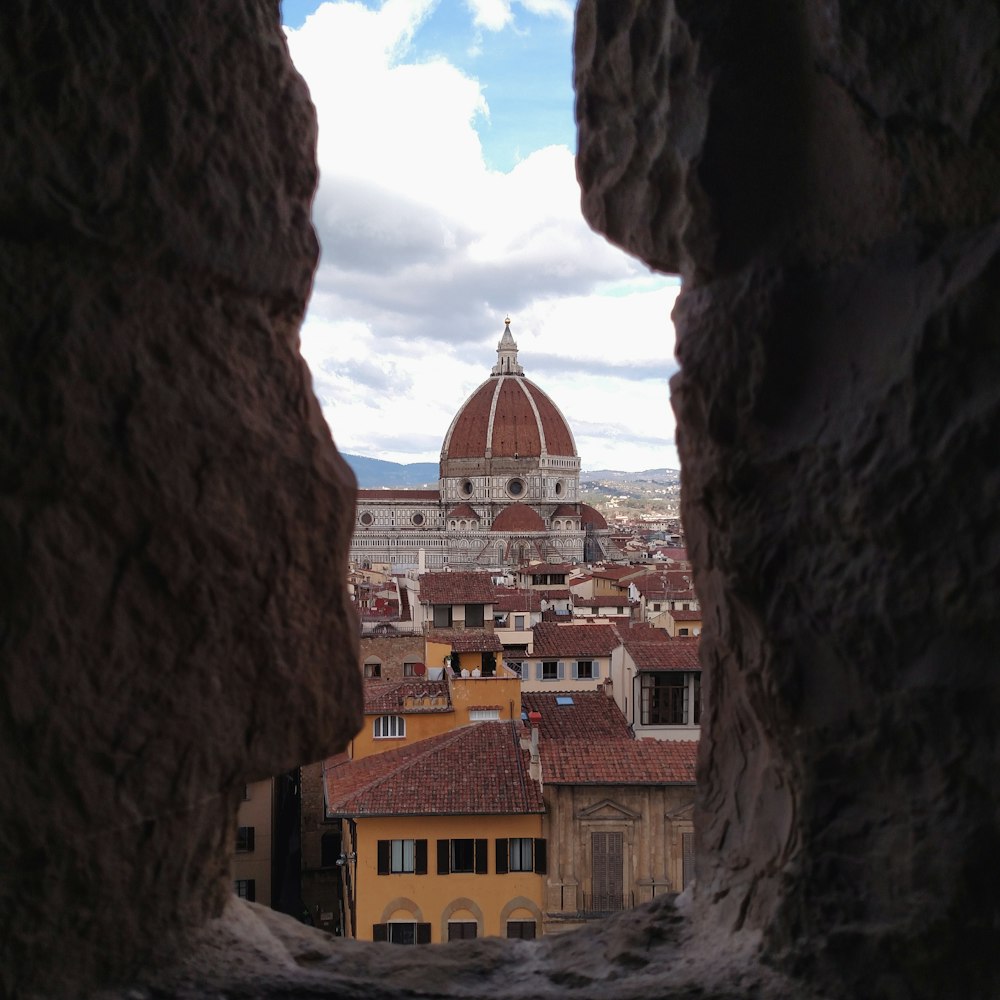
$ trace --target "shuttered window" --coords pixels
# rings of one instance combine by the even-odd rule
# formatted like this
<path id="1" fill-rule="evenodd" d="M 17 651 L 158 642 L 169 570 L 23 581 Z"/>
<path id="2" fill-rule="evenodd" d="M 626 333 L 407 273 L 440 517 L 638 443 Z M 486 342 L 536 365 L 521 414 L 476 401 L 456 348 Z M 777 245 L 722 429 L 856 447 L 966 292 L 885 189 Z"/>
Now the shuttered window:
<path id="1" fill-rule="evenodd" d="M 682 846 L 682 888 L 686 889 L 693 880 L 695 872 L 694 843 L 694 834 L 690 832 L 686 832 L 681 834 Z"/>
<path id="2" fill-rule="evenodd" d="M 379 840 L 377 848 L 378 875 L 414 873 L 412 874 L 427 874 L 427 839 L 396 839 L 394 840 Z"/>
<path id="3" fill-rule="evenodd" d="M 373 941 L 385 941 L 396 944 L 421 944 L 430 943 L 430 924 L 407 921 L 393 921 L 386 923 L 373 924 Z"/>
<path id="4" fill-rule="evenodd" d="M 621 910 L 624 906 L 623 856 L 623 834 L 619 832 L 595 832 L 591 834 L 592 848 L 592 870 L 591 874 L 592 894 L 592 903 L 590 908 L 595 911 Z"/>
<path id="5" fill-rule="evenodd" d="M 547 859 L 546 840 L 542 838 L 497 838 L 495 845 L 496 874 L 504 874 L 511 872 L 534 872 L 538 874 L 547 874 Z"/>
<path id="6" fill-rule="evenodd" d="M 449 840 L 445 839 L 438 840 L 437 855 L 437 874 L 463 873 L 488 874 L 488 841 L 484 839 L 461 838 Z"/>

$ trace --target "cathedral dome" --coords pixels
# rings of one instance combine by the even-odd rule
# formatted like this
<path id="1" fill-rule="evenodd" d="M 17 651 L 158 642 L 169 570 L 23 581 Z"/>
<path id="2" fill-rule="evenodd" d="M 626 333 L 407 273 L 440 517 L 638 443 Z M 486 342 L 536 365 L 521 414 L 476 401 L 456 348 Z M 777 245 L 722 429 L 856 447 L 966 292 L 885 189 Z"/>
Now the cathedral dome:
<path id="1" fill-rule="evenodd" d="M 441 453 L 442 470 L 450 459 L 525 459 L 554 457 L 577 458 L 574 438 L 565 418 L 552 400 L 523 374 L 523 369 L 517 361 L 517 350 L 507 322 L 498 348 L 498 361 L 489 378 L 476 389 L 458 411 L 446 435 Z"/>

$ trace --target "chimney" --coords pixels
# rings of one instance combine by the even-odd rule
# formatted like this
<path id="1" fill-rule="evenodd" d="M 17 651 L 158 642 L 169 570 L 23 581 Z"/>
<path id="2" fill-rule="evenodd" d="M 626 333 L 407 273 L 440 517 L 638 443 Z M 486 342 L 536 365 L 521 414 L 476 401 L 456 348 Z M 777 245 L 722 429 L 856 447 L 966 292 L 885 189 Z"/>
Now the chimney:
<path id="1" fill-rule="evenodd" d="M 611 677 L 607 677 L 603 683 L 603 690 L 607 698 L 613 699 L 614 695 L 613 690 L 613 682 Z"/>
<path id="2" fill-rule="evenodd" d="M 541 721 L 541 714 L 537 712 L 530 712 L 528 718 L 531 728 L 529 767 L 529 777 L 541 784 L 541 765 L 539 749 L 539 725 Z"/>

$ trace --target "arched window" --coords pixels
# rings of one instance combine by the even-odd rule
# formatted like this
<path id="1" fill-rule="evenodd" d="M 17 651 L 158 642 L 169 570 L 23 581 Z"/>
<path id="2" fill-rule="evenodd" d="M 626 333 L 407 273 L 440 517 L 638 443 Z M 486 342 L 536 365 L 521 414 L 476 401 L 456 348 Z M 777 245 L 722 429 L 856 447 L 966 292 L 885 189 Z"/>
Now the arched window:
<path id="1" fill-rule="evenodd" d="M 365 660 L 363 673 L 365 678 L 381 678 L 381 661 L 375 657 L 370 657 Z"/>
<path id="2" fill-rule="evenodd" d="M 374 739 L 400 738 L 405 737 L 405 719 L 401 716 L 386 715 L 376 718 L 374 722 Z"/>

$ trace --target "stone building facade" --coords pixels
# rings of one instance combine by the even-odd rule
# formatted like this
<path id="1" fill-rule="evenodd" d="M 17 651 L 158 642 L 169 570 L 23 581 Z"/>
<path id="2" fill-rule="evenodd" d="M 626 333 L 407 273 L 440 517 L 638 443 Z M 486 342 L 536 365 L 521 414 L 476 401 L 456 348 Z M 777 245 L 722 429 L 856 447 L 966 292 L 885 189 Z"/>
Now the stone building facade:
<path id="1" fill-rule="evenodd" d="M 426 569 L 507 567 L 534 560 L 577 562 L 615 557 L 606 521 L 598 511 L 579 500 L 580 461 L 571 429 L 555 403 L 524 374 L 508 320 L 497 348 L 498 359 L 489 377 L 474 391 L 458 411 L 445 436 L 440 459 L 440 481 L 438 490 L 360 490 L 350 554 L 355 565 L 419 566 Z"/>

